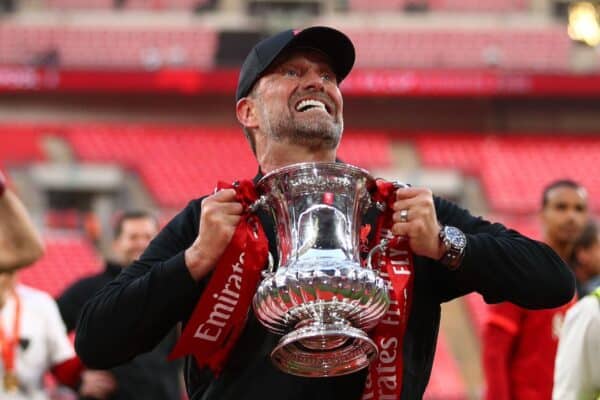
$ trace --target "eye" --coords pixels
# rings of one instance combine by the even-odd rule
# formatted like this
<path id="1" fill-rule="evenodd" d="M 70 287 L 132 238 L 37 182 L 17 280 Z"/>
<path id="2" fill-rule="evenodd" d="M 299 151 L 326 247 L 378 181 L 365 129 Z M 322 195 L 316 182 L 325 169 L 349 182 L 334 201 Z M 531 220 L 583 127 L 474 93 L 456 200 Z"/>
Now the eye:
<path id="1" fill-rule="evenodd" d="M 284 70 L 284 75 L 291 77 L 297 77 L 299 75 L 297 71 L 295 69 L 291 69 L 289 68 Z"/>
<path id="2" fill-rule="evenodd" d="M 335 76 L 333 73 L 329 72 L 323 72 L 321 75 L 321 79 L 328 82 L 335 82 Z"/>

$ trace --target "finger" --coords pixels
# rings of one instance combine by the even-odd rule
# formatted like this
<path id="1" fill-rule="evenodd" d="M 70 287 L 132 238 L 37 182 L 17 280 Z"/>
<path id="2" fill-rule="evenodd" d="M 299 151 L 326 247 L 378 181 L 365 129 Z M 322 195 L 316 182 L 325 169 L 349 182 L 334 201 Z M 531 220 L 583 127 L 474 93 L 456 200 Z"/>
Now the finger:
<path id="1" fill-rule="evenodd" d="M 241 216 L 237 215 L 224 215 L 223 218 L 223 222 L 231 226 L 237 226 L 241 219 Z"/>
<path id="2" fill-rule="evenodd" d="M 432 194 L 431 190 L 427 188 L 412 187 L 409 187 L 405 188 L 400 188 L 396 190 L 396 199 L 399 200 L 408 199 L 419 196 L 419 195 L 424 194 L 430 195 Z"/>
<path id="3" fill-rule="evenodd" d="M 227 214 L 238 215 L 243 212 L 243 207 L 241 203 L 234 201 L 224 202 L 205 199 L 201 205 L 203 215 L 210 214 Z"/>
<path id="4" fill-rule="evenodd" d="M 243 210 L 243 207 L 241 203 L 237 202 L 229 202 L 225 203 L 219 203 L 218 206 L 218 210 L 223 213 L 229 215 L 238 215 L 242 214 Z"/>
<path id="5" fill-rule="evenodd" d="M 223 189 L 206 198 L 209 198 L 218 202 L 230 202 L 236 199 L 236 191 L 233 189 Z"/>
<path id="6" fill-rule="evenodd" d="M 410 224 L 411 223 L 405 222 L 397 222 L 392 225 L 392 233 L 396 236 L 409 236 Z"/>
<path id="7" fill-rule="evenodd" d="M 414 197 L 412 198 L 399 200 L 395 201 L 392 207 L 395 212 L 398 212 L 405 209 L 409 209 L 414 208 L 418 205 L 420 201 L 418 197 Z"/>

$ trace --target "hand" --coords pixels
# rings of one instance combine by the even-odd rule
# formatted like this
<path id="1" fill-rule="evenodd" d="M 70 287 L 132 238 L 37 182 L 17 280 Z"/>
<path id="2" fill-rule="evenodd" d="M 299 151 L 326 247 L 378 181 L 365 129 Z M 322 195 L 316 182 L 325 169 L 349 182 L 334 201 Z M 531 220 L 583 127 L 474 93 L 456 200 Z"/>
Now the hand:
<path id="1" fill-rule="evenodd" d="M 445 249 L 439 237 L 440 226 L 438 222 L 431 190 L 424 188 L 401 188 L 396 191 L 396 201 L 393 206 L 394 213 L 392 231 L 394 235 L 403 236 L 408 236 L 410 247 L 415 254 L 438 260 L 443 256 Z M 406 217 L 401 216 L 404 213 Z"/>
<path id="2" fill-rule="evenodd" d="M 235 196 L 235 190 L 231 189 L 225 189 L 219 191 L 211 196 L 206 197 L 202 202 L 200 224 L 198 236 L 190 248 L 186 249 L 185 256 L 186 264 L 193 278 L 198 280 L 207 274 L 216 264 L 228 245 L 232 238 L 237 226 L 241 219 L 243 208 L 242 204 L 236 201 Z"/>
<path id="3" fill-rule="evenodd" d="M 87 397 L 97 399 L 99 400 L 108 399 L 110 395 L 116 391 L 117 387 L 117 383 L 113 374 L 107 371 L 95 370 L 87 370 L 82 373 L 82 382 L 78 393 L 83 397 Z"/>

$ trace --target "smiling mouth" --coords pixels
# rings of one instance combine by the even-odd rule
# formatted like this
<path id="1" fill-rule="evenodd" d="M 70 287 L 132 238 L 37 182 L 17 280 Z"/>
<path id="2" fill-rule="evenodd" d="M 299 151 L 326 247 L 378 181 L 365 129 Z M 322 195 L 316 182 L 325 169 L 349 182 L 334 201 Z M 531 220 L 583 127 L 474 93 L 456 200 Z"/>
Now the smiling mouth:
<path id="1" fill-rule="evenodd" d="M 304 112 L 312 110 L 320 110 L 330 115 L 329 107 L 323 102 L 319 100 L 313 99 L 306 99 L 299 102 L 295 107 L 296 111 L 300 112 Z"/>

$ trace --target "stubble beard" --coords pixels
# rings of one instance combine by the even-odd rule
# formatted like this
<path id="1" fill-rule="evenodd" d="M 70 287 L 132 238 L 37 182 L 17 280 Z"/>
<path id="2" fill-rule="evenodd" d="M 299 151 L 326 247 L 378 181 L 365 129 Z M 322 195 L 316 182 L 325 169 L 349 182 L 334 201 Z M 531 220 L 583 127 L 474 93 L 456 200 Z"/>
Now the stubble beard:
<path id="1" fill-rule="evenodd" d="M 331 150 L 337 148 L 340 141 L 343 130 L 343 120 L 341 117 L 334 120 L 327 120 L 324 118 L 305 118 L 299 119 L 287 112 L 280 114 L 264 115 L 263 120 L 268 122 L 265 130 L 270 138 L 280 141 L 286 141 L 291 144 L 316 149 Z"/>

